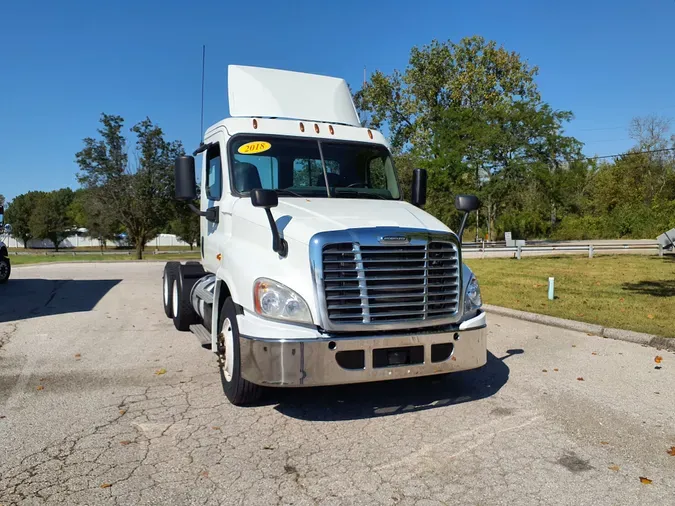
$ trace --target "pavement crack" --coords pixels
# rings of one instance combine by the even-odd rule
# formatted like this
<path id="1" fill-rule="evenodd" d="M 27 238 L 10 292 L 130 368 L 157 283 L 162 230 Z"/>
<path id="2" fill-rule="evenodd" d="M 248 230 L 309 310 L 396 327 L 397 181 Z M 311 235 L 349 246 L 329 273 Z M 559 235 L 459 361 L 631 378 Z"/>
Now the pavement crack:
<path id="1" fill-rule="evenodd" d="M 7 330 L 3 330 L 0 334 L 0 351 L 4 345 L 9 343 L 9 341 L 17 331 L 18 327 L 18 323 L 14 322 L 10 322 L 6 324 L 8 328 Z"/>

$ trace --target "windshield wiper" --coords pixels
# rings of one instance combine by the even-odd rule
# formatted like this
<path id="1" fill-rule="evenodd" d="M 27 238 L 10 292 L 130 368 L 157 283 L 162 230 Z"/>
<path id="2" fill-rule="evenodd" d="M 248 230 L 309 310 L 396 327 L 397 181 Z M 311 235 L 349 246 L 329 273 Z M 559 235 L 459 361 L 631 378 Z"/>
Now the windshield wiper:
<path id="1" fill-rule="evenodd" d="M 317 143 L 319 151 L 324 179 L 325 184 L 328 198 L 331 198 L 331 193 L 328 181 L 327 170 L 323 153 L 321 142 L 318 138 Z"/>
<path id="2" fill-rule="evenodd" d="M 377 198 L 385 200 L 390 200 L 382 195 L 374 193 L 362 192 L 358 190 L 349 188 L 333 188 L 336 196 L 337 196 L 341 193 L 347 193 L 351 195 L 355 195 L 367 197 L 372 198 Z"/>
<path id="3" fill-rule="evenodd" d="M 274 191 L 278 194 L 291 195 L 296 197 L 305 198 L 307 197 L 305 196 L 290 190 L 286 189 L 275 189 Z"/>

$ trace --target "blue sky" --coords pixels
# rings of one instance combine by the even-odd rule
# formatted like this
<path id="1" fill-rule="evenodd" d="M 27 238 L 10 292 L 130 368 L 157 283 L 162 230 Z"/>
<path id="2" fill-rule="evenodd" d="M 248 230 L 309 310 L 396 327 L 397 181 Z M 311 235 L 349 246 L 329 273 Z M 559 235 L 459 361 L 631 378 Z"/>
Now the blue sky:
<path id="1" fill-rule="evenodd" d="M 118 0 L 114 2 L 25 0 L 0 4 L 0 34 L 0 192 L 9 198 L 30 190 L 50 190 L 65 186 L 76 187 L 74 154 L 81 148 L 83 137 L 94 135 L 100 112 L 119 114 L 131 125 L 147 116 L 164 128 L 169 139 L 181 139 L 190 151 L 199 141 L 199 105 L 201 44 L 207 44 L 206 100 L 205 125 L 226 117 L 226 66 L 231 63 L 274 67 L 344 77 L 355 89 L 360 86 L 364 66 L 386 72 L 405 67 L 411 46 L 426 44 L 434 38 L 456 40 L 475 33 L 503 44 L 540 68 L 538 83 L 543 96 L 554 108 L 572 110 L 576 117 L 567 130 L 585 143 L 586 155 L 617 153 L 631 146 L 626 127 L 633 116 L 651 114 L 675 116 L 675 40 L 672 29 L 675 18 L 674 0 L 516 1 L 331 1 L 174 1 Z"/>

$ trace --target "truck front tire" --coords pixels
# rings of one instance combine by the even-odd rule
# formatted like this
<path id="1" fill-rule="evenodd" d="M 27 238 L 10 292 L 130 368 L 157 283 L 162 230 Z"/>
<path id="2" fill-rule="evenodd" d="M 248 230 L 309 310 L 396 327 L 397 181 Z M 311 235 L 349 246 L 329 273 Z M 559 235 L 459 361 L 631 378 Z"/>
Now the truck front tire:
<path id="1" fill-rule="evenodd" d="M 241 360 L 239 342 L 239 334 L 235 304 L 229 296 L 225 302 L 220 315 L 220 333 L 218 339 L 218 351 L 220 375 L 224 393 L 231 403 L 238 406 L 251 404 L 259 400 L 263 388 L 246 380 L 241 375 Z"/>
<path id="2" fill-rule="evenodd" d="M 10 277 L 11 271 L 11 266 L 9 258 L 5 256 L 0 256 L 0 284 L 6 283 Z"/>

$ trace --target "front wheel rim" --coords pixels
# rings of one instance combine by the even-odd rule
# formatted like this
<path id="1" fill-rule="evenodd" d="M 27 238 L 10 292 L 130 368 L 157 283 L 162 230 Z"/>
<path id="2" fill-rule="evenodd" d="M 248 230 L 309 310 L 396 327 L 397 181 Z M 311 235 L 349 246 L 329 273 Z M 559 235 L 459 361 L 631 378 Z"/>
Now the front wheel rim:
<path id="1" fill-rule="evenodd" d="M 220 354 L 221 367 L 226 380 L 228 382 L 232 381 L 234 360 L 233 347 L 233 342 L 234 338 L 232 325 L 230 319 L 226 318 L 223 323 L 220 342 L 221 347 Z"/>

